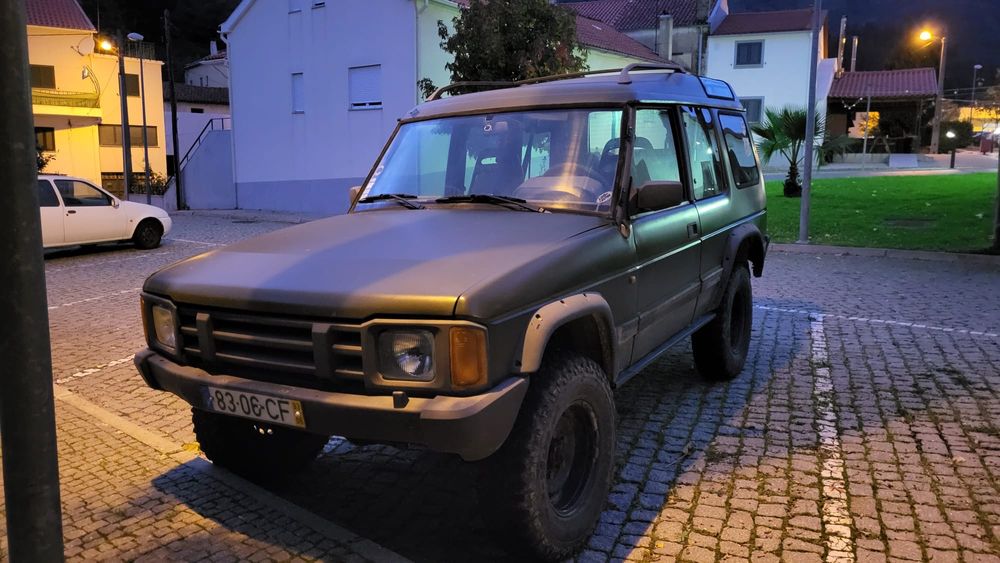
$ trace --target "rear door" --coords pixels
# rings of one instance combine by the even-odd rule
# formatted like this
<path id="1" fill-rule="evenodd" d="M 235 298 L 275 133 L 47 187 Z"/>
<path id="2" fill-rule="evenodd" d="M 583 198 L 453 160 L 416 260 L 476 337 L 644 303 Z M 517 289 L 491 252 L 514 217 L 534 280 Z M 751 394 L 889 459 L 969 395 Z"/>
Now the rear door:
<path id="1" fill-rule="evenodd" d="M 64 242 L 64 212 L 59 199 L 51 182 L 46 179 L 38 179 L 37 184 L 42 234 L 43 247 L 47 248 L 60 245 Z"/>
<path id="2" fill-rule="evenodd" d="M 639 267 L 637 274 L 637 305 L 640 313 L 638 334 L 635 342 L 633 359 L 642 358 L 692 322 L 700 286 L 700 246 L 697 208 L 689 201 L 671 208 L 644 212 L 633 217 L 632 229 L 637 251 Z M 635 190 L 648 181 L 683 181 L 680 144 L 683 137 L 677 134 L 676 108 L 641 108 L 636 110 L 631 166 L 632 186 Z"/>
<path id="3" fill-rule="evenodd" d="M 64 226 L 65 242 L 70 244 L 126 239 L 126 218 L 111 196 L 88 183 L 72 179 L 58 179 L 54 181 L 62 198 L 65 209 L 65 221 Z"/>

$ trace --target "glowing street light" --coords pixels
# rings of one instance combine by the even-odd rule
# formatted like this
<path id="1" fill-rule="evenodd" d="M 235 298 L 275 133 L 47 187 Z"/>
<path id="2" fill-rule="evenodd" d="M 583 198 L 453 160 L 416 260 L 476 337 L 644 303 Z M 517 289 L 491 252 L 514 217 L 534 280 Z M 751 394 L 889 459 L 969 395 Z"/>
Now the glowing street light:
<path id="1" fill-rule="evenodd" d="M 921 41 L 926 42 L 927 42 L 933 39 L 933 33 L 928 30 L 924 30 L 920 32 L 919 36 L 918 36 Z"/>
<path id="2" fill-rule="evenodd" d="M 109 52 L 113 50 L 113 45 L 109 40 L 105 39 L 104 39 L 100 42 L 99 46 L 102 51 Z"/>

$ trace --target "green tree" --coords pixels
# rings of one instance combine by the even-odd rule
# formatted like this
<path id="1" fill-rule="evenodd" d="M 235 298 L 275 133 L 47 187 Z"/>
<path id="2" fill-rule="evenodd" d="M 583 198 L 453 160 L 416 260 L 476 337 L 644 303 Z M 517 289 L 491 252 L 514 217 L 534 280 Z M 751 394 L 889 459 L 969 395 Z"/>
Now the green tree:
<path id="1" fill-rule="evenodd" d="M 438 23 L 438 33 L 442 40 L 441 47 L 453 56 L 453 61 L 447 64 L 453 82 L 468 81 L 512 81 L 584 70 L 586 66 L 584 53 L 576 38 L 576 23 L 574 14 L 568 9 L 545 0 L 472 0 L 453 21 L 455 31 L 452 35 L 442 21 Z M 426 97 L 434 90 L 434 84 L 426 78 L 419 81 L 418 85 Z"/>
<path id="2" fill-rule="evenodd" d="M 758 149 L 765 162 L 769 161 L 778 153 L 787 160 L 789 167 L 784 183 L 784 196 L 789 197 L 801 197 L 802 188 L 798 169 L 806 139 L 806 128 L 807 114 L 806 109 L 788 106 L 778 109 L 766 108 L 764 121 L 752 127 L 753 131 L 759 138 Z M 821 115 L 815 114 L 815 131 L 824 131 L 824 122 Z M 818 157 L 827 151 L 817 151 Z"/>

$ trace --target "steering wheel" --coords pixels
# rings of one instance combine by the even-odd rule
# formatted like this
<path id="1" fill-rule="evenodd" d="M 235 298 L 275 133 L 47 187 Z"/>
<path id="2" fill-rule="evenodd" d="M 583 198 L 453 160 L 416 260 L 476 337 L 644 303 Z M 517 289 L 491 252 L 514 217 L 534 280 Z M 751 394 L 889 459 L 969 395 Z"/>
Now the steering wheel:
<path id="1" fill-rule="evenodd" d="M 597 171 L 590 167 L 570 162 L 563 162 L 548 169 L 542 176 L 559 176 L 566 173 L 570 173 L 575 176 L 585 176 L 603 182 L 603 178 Z"/>

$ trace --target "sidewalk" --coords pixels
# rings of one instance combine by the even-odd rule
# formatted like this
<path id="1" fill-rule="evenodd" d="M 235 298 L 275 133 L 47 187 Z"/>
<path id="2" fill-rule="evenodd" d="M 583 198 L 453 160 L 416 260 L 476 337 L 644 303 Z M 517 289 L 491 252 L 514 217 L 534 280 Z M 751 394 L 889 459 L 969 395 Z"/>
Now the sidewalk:
<path id="1" fill-rule="evenodd" d="M 870 163 L 866 164 L 850 163 L 836 163 L 826 164 L 813 171 L 813 178 L 867 177 L 872 176 L 910 176 L 948 174 L 963 174 L 989 172 L 996 172 L 998 153 L 983 155 L 977 151 L 961 150 L 956 153 L 956 168 L 950 168 L 950 154 L 920 155 L 920 166 L 913 168 L 890 168 L 887 163 Z M 765 180 L 782 180 L 786 176 L 786 171 L 765 167 Z"/>

